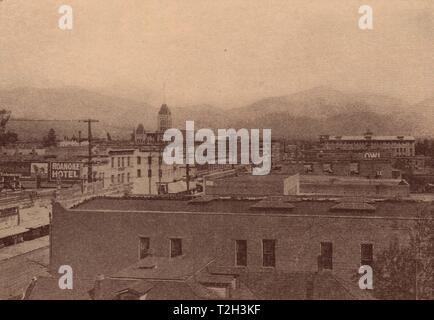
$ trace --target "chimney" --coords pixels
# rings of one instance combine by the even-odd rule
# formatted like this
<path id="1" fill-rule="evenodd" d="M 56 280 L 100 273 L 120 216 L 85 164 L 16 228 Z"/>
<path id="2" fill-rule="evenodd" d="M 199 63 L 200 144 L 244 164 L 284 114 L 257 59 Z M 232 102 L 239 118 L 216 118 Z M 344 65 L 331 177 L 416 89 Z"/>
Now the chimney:
<path id="1" fill-rule="evenodd" d="M 102 288 L 102 282 L 104 281 L 105 277 L 103 274 L 98 274 L 95 280 L 95 282 L 93 290 L 93 300 L 102 300 L 103 295 Z"/>

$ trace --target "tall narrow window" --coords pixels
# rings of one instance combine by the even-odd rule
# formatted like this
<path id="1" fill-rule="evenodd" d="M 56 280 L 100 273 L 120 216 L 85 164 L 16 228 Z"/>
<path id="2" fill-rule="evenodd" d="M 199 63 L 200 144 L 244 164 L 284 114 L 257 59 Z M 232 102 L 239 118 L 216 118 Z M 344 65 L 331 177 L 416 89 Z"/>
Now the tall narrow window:
<path id="1" fill-rule="evenodd" d="M 333 247 L 331 242 L 322 242 L 321 245 L 321 254 L 320 258 L 321 268 L 324 269 L 332 270 L 333 268 Z"/>
<path id="2" fill-rule="evenodd" d="M 140 178 L 141 176 L 141 169 L 137 169 L 137 177 Z"/>
<path id="3" fill-rule="evenodd" d="M 247 266 L 247 241 L 245 240 L 236 240 L 236 266 Z"/>
<path id="4" fill-rule="evenodd" d="M 365 243 L 361 244 L 361 265 L 367 265 L 372 267 L 373 263 L 373 244 L 369 243 Z"/>
<path id="5" fill-rule="evenodd" d="M 146 237 L 140 237 L 139 240 L 139 258 L 142 259 L 143 259 L 149 255 L 150 243 L 150 238 Z"/>
<path id="6" fill-rule="evenodd" d="M 172 238 L 174 239 L 170 239 L 170 257 L 172 258 L 183 255 L 182 254 L 182 239 L 176 238 Z"/>
<path id="7" fill-rule="evenodd" d="M 137 165 L 140 165 L 141 163 L 141 157 L 139 156 L 137 156 Z"/>
<path id="8" fill-rule="evenodd" d="M 276 241 L 274 240 L 265 240 L 264 238 L 263 243 L 263 266 L 266 267 L 275 267 L 275 247 Z"/>

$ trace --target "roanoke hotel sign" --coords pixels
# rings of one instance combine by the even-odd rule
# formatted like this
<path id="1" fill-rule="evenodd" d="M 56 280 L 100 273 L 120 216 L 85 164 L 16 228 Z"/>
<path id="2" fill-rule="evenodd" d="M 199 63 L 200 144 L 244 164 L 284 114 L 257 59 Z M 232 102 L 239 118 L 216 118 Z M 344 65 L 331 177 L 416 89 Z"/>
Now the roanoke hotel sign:
<path id="1" fill-rule="evenodd" d="M 59 180 L 73 181 L 80 180 L 82 164 L 79 162 L 51 162 L 50 165 L 49 176 L 52 181 L 61 179 Z"/>
<path id="2" fill-rule="evenodd" d="M 262 142 L 260 129 L 240 129 L 237 131 L 234 129 L 217 129 L 217 138 L 212 129 L 200 129 L 195 132 L 194 125 L 194 121 L 186 121 L 185 140 L 184 145 L 184 136 L 180 129 L 173 128 L 166 130 L 163 137 L 163 141 L 170 142 L 165 148 L 163 154 L 163 159 L 166 164 L 201 164 L 250 164 L 254 167 L 252 171 L 253 175 L 266 175 L 270 173 L 271 167 L 271 129 L 262 129 Z M 196 142 L 202 143 L 195 148 Z M 216 141 L 218 150 L 216 153 Z"/>

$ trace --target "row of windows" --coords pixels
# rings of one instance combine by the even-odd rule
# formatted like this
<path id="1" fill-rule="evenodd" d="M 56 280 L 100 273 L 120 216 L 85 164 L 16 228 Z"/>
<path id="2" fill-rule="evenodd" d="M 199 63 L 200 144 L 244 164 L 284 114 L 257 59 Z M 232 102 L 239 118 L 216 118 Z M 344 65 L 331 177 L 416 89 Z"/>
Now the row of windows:
<path id="1" fill-rule="evenodd" d="M 320 255 L 318 258 L 318 265 L 320 269 L 324 269 L 333 270 L 333 244 L 330 242 L 321 242 L 320 247 Z M 276 240 L 264 239 L 262 242 L 262 259 L 264 267 L 275 267 L 276 261 L 276 256 L 275 252 L 276 244 Z M 235 245 L 235 266 L 247 266 L 248 263 L 247 258 L 247 240 L 236 240 Z M 360 261 L 361 265 L 368 265 L 372 266 L 373 262 L 373 245 L 369 243 L 362 243 L 360 251 L 361 256 Z"/>
<path id="2" fill-rule="evenodd" d="M 262 247 L 263 267 L 275 267 L 276 260 L 275 251 L 276 240 L 264 239 L 262 242 Z M 235 262 L 236 266 L 247 266 L 247 240 L 236 240 L 235 247 L 236 253 L 236 257 Z"/>
<path id="3" fill-rule="evenodd" d="M 123 173 L 117 175 L 117 183 L 125 183 L 125 174 Z M 126 182 L 129 183 L 130 181 L 130 173 L 127 173 L 126 176 Z M 115 175 L 111 175 L 111 184 L 114 184 L 115 182 Z"/>
<path id="4" fill-rule="evenodd" d="M 138 156 L 137 157 L 137 165 L 141 165 L 142 163 L 142 157 Z M 146 158 L 148 158 L 148 165 L 151 165 L 152 163 L 152 156 L 150 155 Z M 159 156 L 159 164 L 162 164 L 163 158 L 162 160 L 162 156 Z"/>
<path id="5" fill-rule="evenodd" d="M 142 171 L 141 169 L 137 169 L 137 178 L 141 178 L 142 176 Z M 148 178 L 151 178 L 152 176 L 152 170 L 150 169 L 148 169 Z M 160 168 L 158 171 L 160 179 L 163 175 L 163 172 Z"/>
<path id="6" fill-rule="evenodd" d="M 139 237 L 139 259 L 143 259 L 150 255 L 151 254 L 150 247 L 150 238 L 148 237 Z M 170 257 L 173 258 L 180 256 L 182 256 L 183 252 L 182 247 L 182 239 L 178 238 L 171 238 L 170 241 Z"/>
<path id="7" fill-rule="evenodd" d="M 276 239 L 262 239 L 262 263 L 263 267 L 276 267 Z M 332 242 L 320 242 L 320 254 L 318 257 L 318 265 L 319 269 L 332 270 L 333 268 L 333 246 Z M 248 265 L 248 251 L 247 240 L 235 240 L 235 266 L 244 266 L 244 267 Z M 373 264 L 373 244 L 369 243 L 362 243 L 360 247 L 360 264 L 372 266 Z M 182 246 L 182 239 L 178 238 L 170 238 L 170 257 L 172 258 L 183 255 Z M 139 258 L 143 259 L 150 255 L 150 237 L 139 237 Z"/>
<path id="8" fill-rule="evenodd" d="M 117 160 L 117 166 L 118 168 L 122 168 L 126 166 L 129 167 L 131 166 L 131 157 L 127 156 L 129 157 L 111 157 L 111 167 L 114 168 L 115 168 L 116 164 L 116 158 Z M 141 165 L 142 163 L 142 157 L 138 156 L 137 157 L 137 165 Z M 152 164 L 152 157 L 150 154 L 147 158 L 148 162 L 148 166 Z M 162 156 L 158 156 L 160 157 L 158 158 L 159 164 L 162 164 L 163 161 Z"/>
<path id="9" fill-rule="evenodd" d="M 117 157 L 117 166 L 119 168 L 124 168 L 126 163 L 127 168 L 128 167 L 132 166 L 131 165 L 130 157 Z M 111 167 L 114 168 L 115 166 L 116 158 L 114 157 L 112 157 L 111 160 Z"/>

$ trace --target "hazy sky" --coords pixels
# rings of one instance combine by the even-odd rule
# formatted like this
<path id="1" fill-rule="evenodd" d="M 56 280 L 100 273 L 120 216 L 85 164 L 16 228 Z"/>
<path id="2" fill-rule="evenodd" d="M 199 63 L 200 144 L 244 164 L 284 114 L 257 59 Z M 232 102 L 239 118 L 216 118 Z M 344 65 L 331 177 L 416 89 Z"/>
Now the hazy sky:
<path id="1" fill-rule="evenodd" d="M 0 6 L 0 88 L 23 86 L 54 87 L 68 85 L 102 89 L 115 95 L 126 95 L 153 103 L 161 102 L 164 81 L 167 88 L 167 103 L 174 105 L 208 103 L 224 106 L 238 106 L 261 97 L 287 94 L 316 86 L 323 85 L 351 91 L 369 91 L 402 97 L 412 102 L 434 96 L 434 0 L 314 0 L 170 0 L 2 0 Z M 61 4 L 70 4 L 74 10 L 74 27 L 72 31 L 63 31 L 58 28 L 58 9 Z M 362 31 L 358 28 L 359 6 L 365 4 L 372 5 L 374 14 L 374 29 Z"/>

